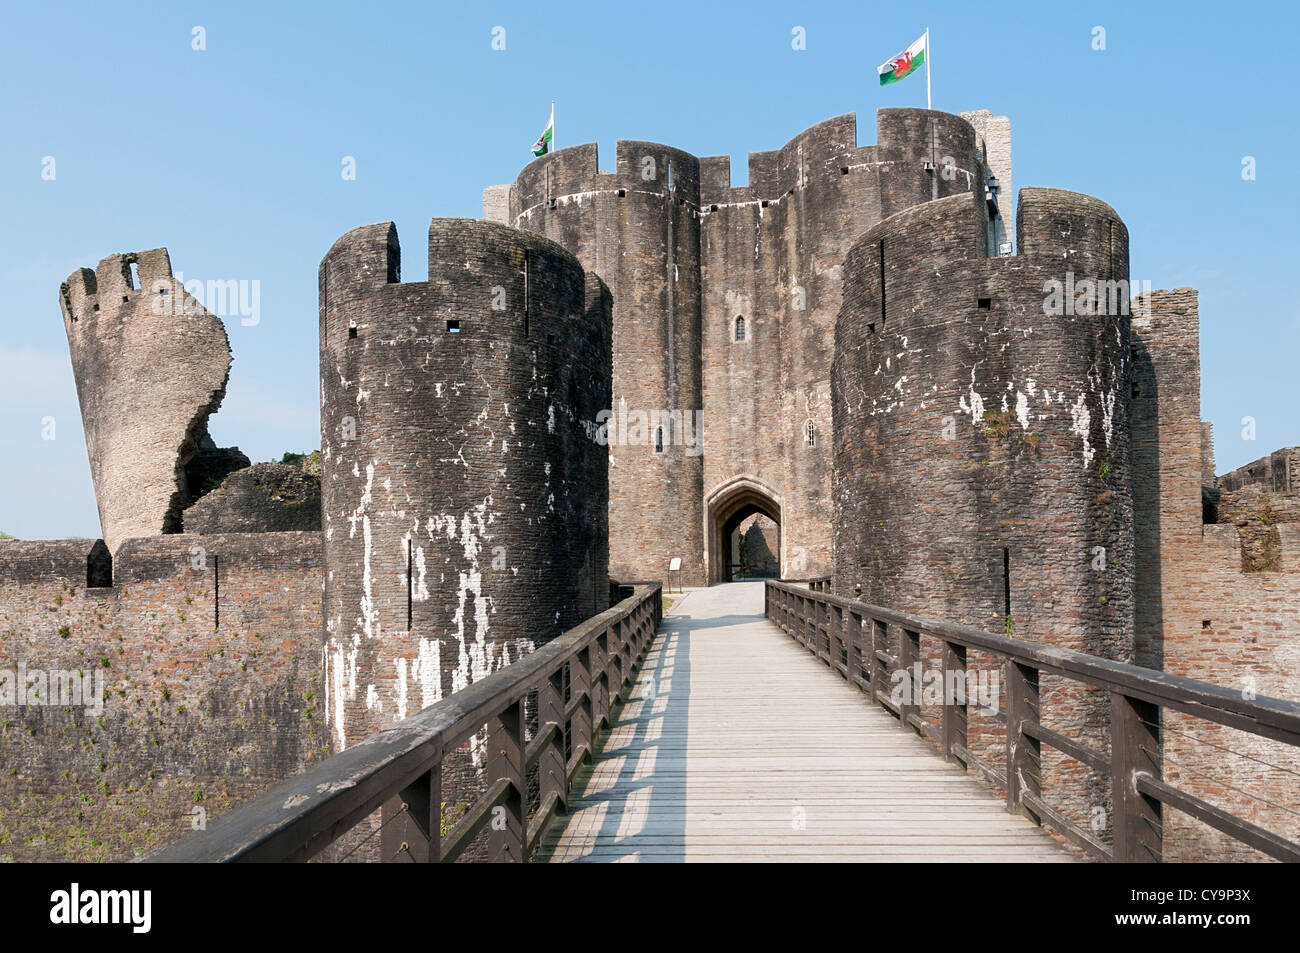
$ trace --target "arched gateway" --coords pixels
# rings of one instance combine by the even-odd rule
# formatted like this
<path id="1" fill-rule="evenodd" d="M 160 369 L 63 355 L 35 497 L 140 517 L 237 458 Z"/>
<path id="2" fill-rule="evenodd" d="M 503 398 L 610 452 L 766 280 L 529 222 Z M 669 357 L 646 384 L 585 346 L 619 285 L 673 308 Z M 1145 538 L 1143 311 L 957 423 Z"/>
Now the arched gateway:
<path id="1" fill-rule="evenodd" d="M 782 503 L 780 494 L 767 484 L 750 476 L 737 476 L 720 485 L 709 494 L 705 508 L 708 580 L 710 584 L 730 581 L 738 568 L 733 557 L 732 537 L 743 522 L 756 513 L 772 520 L 776 525 L 776 561 L 775 572 L 779 575 L 783 564 L 781 524 Z"/>

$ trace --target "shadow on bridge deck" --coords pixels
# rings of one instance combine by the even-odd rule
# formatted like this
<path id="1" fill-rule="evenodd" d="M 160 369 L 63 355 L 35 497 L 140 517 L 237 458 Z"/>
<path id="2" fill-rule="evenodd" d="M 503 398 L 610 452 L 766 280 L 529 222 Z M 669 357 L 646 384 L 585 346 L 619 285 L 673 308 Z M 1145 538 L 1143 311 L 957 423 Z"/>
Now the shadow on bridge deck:
<path id="1" fill-rule="evenodd" d="M 539 851 L 539 860 L 564 861 L 1071 861 L 1074 857 L 1028 820 L 1007 814 L 1000 799 L 963 771 L 938 759 L 927 745 L 841 680 L 764 617 L 762 582 L 726 584 L 689 592 L 660 627 L 628 704 L 622 709 L 598 760 L 576 780 L 567 823 L 558 823 Z"/>

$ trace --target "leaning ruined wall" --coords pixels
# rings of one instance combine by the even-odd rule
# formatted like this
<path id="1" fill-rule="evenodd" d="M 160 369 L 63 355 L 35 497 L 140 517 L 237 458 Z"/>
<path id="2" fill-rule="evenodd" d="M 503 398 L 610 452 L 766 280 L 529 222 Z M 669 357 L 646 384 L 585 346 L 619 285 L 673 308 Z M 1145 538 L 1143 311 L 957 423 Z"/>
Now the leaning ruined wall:
<path id="1" fill-rule="evenodd" d="M 82 708 L 25 704 L 0 709 L 0 860 L 122 860 L 190 829 L 201 807 L 209 819 L 331 753 L 321 707 L 321 541 L 319 532 L 203 536 L 173 535 L 124 541 L 112 562 L 112 586 L 87 587 L 87 563 L 96 561 L 94 540 L 0 543 L 0 672 L 68 670 L 103 676 L 103 712 L 87 714 Z M 220 626 L 215 615 L 219 574 Z"/>
<path id="2" fill-rule="evenodd" d="M 166 248 L 105 257 L 94 272 L 84 267 L 71 274 L 60 290 L 60 302 L 70 349 L 103 534 L 109 548 L 115 550 L 123 539 L 180 531 L 182 507 L 189 502 L 183 465 L 196 455 L 207 433 L 207 421 L 224 396 L 232 358 L 222 321 L 205 310 L 174 281 Z M 131 264 L 138 266 L 138 287 L 132 287 Z"/>
<path id="3" fill-rule="evenodd" d="M 1045 314 L 1045 281 L 1128 280 L 1127 229 L 1109 206 L 1088 196 L 1048 189 L 1024 189 L 1019 202 L 1019 257 L 985 258 L 986 213 L 982 195 L 954 195 L 890 217 L 858 239 L 846 260 L 844 303 L 837 323 L 833 391 L 835 426 L 835 590 L 866 602 L 998 632 L 1005 630 L 1003 550 L 1009 550 L 1013 635 L 1120 660 L 1132 659 L 1134 617 L 1132 495 L 1129 434 L 1129 329 L 1127 288 L 1108 313 Z M 1041 683 L 1044 724 L 1105 750 L 1107 699 L 1044 675 Z M 1044 749 L 1042 778 L 1049 801 L 1086 825 L 1107 796 L 1108 781 Z M 988 761 L 1001 761 L 1000 727 L 972 711 L 971 751 Z"/>
<path id="4" fill-rule="evenodd" d="M 400 248 L 391 222 L 354 229 L 336 242 L 320 264 L 323 495 L 330 722 L 339 746 L 349 745 L 479 680 L 608 605 L 606 451 L 595 442 L 595 415 L 609 404 L 609 297 L 597 278 L 585 275 L 577 260 L 546 238 L 497 224 L 460 219 L 433 219 L 428 235 L 429 281 L 400 283 Z"/>

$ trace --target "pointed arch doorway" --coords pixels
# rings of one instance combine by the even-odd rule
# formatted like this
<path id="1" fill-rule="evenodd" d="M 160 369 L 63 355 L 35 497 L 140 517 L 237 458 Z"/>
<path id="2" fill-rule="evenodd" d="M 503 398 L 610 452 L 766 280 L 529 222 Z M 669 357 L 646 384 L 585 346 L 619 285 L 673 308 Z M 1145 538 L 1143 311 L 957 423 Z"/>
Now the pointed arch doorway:
<path id="1" fill-rule="evenodd" d="M 708 544 L 708 579 L 710 584 L 731 581 L 739 575 L 755 578 L 765 575 L 780 576 L 782 564 L 781 497 L 773 488 L 751 476 L 739 476 L 725 482 L 710 493 L 706 501 L 706 537 Z M 737 536 L 743 524 L 749 524 L 745 546 L 738 546 Z"/>

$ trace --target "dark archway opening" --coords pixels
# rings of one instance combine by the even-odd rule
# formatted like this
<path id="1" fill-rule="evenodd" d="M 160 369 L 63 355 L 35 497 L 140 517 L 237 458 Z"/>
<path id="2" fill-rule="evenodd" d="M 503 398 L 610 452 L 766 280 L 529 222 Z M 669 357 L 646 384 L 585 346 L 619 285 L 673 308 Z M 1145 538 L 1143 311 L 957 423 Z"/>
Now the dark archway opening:
<path id="1" fill-rule="evenodd" d="M 714 583 L 740 580 L 779 577 L 781 572 L 781 508 L 773 497 L 752 483 L 742 480 L 714 499 L 709 506 L 709 583 Z"/>

